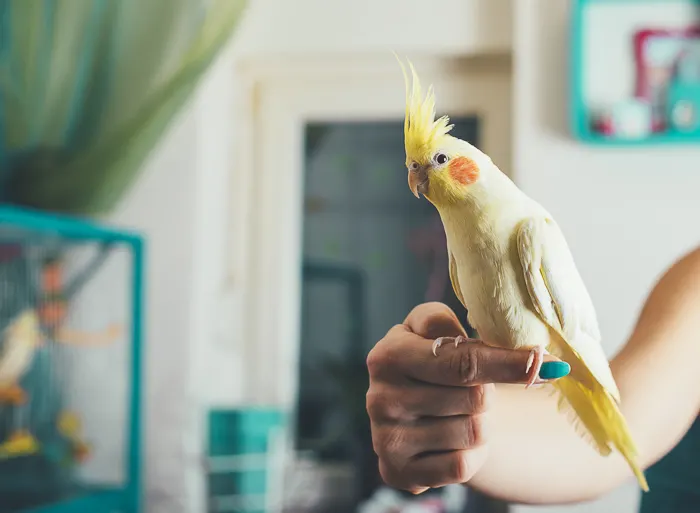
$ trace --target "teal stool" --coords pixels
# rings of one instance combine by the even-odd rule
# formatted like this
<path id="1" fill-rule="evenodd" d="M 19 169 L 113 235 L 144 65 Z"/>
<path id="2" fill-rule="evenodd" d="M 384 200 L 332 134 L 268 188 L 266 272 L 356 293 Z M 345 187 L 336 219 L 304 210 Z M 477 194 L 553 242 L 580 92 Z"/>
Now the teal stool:
<path id="1" fill-rule="evenodd" d="M 270 468 L 275 455 L 271 454 L 271 441 L 280 436 L 284 428 L 285 416 L 280 410 L 263 408 L 246 408 L 233 410 L 214 410 L 209 413 L 209 477 L 208 481 L 209 513 L 223 513 L 227 511 L 236 511 L 250 513 L 266 513 L 268 508 L 267 499 L 271 491 L 268 485 L 272 477 L 270 473 L 280 469 Z"/>
<path id="2" fill-rule="evenodd" d="M 642 495 L 640 513 L 700 513 L 700 416 L 694 423 L 686 435 L 675 448 L 646 472 L 651 492 Z"/>

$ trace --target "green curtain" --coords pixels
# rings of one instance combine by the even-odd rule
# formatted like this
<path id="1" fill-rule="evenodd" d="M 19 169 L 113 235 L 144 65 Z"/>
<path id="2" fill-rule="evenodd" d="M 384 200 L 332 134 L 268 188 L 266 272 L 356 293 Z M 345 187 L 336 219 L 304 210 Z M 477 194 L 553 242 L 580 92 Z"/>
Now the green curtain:
<path id="1" fill-rule="evenodd" d="M 198 80 L 228 40 L 242 15 L 246 0 L 0 0 L 0 201 L 45 210 L 87 215 L 103 214 L 112 208 L 136 177 L 145 159 L 191 94 Z"/>

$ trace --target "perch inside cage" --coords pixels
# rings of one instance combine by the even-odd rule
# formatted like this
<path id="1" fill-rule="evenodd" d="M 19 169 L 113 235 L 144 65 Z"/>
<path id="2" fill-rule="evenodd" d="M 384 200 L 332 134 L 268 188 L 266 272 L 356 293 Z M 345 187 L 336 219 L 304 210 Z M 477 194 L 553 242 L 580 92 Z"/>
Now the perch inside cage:
<path id="1" fill-rule="evenodd" d="M 84 298 L 84 291 L 104 267 L 117 247 L 110 243 L 94 241 L 76 241 L 65 238 L 33 235 L 3 225 L 0 229 L 0 363 L 0 513 L 20 511 L 46 503 L 56 502 L 81 491 L 77 475 L 92 456 L 94 441 L 84 433 L 83 405 L 91 396 L 93 412 L 101 407 L 107 412 L 112 404 L 100 404 L 97 390 L 90 391 L 81 377 L 92 372 L 84 363 L 88 353 L 103 351 L 122 339 L 125 331 L 124 318 L 114 318 L 98 327 L 85 327 L 85 316 L 93 318 L 97 297 Z M 104 370 L 115 364 L 114 351 L 102 352 Z M 120 315 L 119 308 L 102 307 L 102 317 Z M 124 294 L 123 303 L 128 302 L 128 294 Z M 116 387 L 123 385 L 118 377 Z M 103 372 L 101 378 L 110 378 Z"/>

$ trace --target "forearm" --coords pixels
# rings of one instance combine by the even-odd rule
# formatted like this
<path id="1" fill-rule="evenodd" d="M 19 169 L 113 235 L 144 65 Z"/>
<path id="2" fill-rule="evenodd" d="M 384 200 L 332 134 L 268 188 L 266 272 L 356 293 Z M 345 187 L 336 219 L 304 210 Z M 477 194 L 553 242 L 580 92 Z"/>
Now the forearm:
<path id="1" fill-rule="evenodd" d="M 661 280 L 649 298 L 630 341 L 610 364 L 622 396 L 622 409 L 638 447 L 642 466 L 646 468 L 664 455 L 682 438 L 700 410 L 700 375 L 694 362 L 700 361 L 700 252 L 696 252 L 675 265 Z M 556 398 L 543 391 L 534 392 L 505 386 L 499 389 L 492 409 L 490 451 L 487 463 L 469 484 L 485 493 L 511 501 L 526 503 L 551 503 L 574 502 L 593 498 L 616 487 L 632 475 L 628 467 L 616 453 L 606 457 L 599 456 L 590 445 L 576 434 L 566 415 L 557 413 Z"/>

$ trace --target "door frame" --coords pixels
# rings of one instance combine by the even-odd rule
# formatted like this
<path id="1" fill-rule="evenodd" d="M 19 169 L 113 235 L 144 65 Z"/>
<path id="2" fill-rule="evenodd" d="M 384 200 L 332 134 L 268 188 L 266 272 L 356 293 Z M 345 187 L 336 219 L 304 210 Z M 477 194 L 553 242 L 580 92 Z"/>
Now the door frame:
<path id="1" fill-rule="evenodd" d="M 391 54 L 383 56 L 348 56 L 344 58 L 238 61 L 236 114 L 238 128 L 234 151 L 232 208 L 233 228 L 231 277 L 241 294 L 240 324 L 236 330 L 246 370 L 244 397 L 253 404 L 269 404 L 292 412 L 296 408 L 300 338 L 303 199 L 303 126 L 307 121 L 403 120 L 405 105 L 404 82 L 396 60 Z M 434 83 L 439 111 L 458 116 L 478 115 L 480 121 L 480 145 L 507 174 L 511 169 L 511 62 L 507 54 L 465 58 L 412 58 L 425 85 Z"/>

